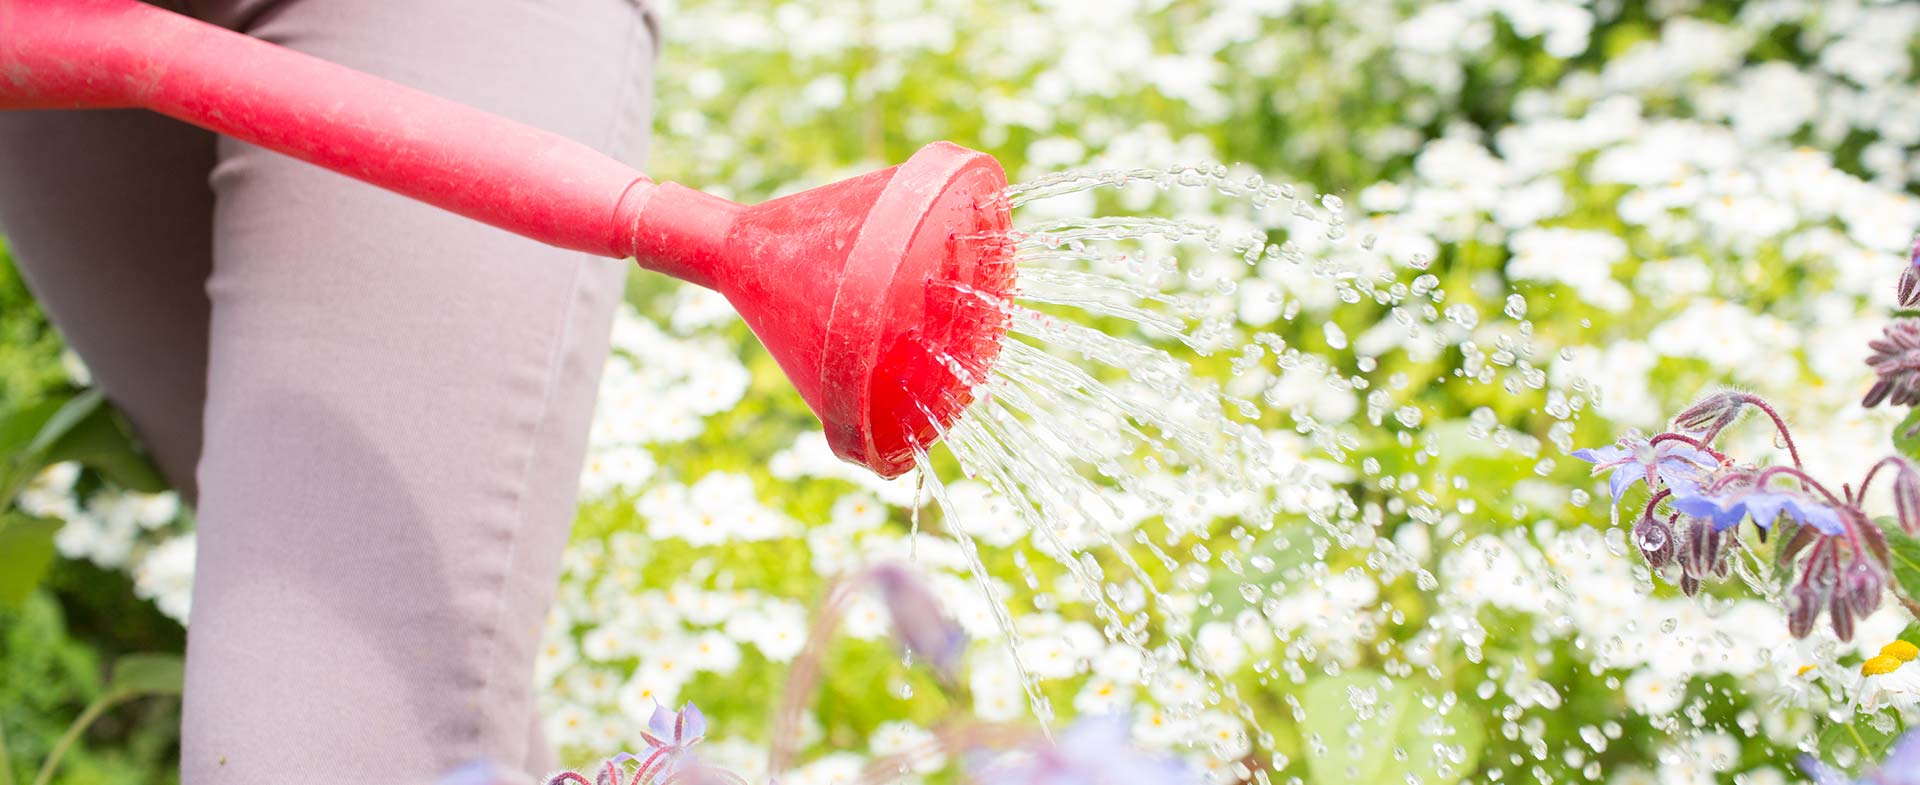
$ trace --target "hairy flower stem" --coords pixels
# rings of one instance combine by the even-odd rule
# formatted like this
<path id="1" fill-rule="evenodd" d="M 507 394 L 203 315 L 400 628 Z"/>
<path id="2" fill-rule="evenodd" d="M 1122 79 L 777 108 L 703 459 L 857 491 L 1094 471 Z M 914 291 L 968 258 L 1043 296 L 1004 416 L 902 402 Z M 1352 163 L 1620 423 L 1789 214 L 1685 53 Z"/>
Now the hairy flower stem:
<path id="1" fill-rule="evenodd" d="M 1759 409 L 1769 417 L 1784 440 L 1785 445 L 1796 468 L 1804 468 L 1801 458 L 1796 445 L 1783 417 L 1773 407 L 1758 396 L 1750 394 L 1741 394 L 1740 400 Z"/>
<path id="2" fill-rule="evenodd" d="M 1683 433 L 1673 432 L 1665 432 L 1654 436 L 1648 442 L 1648 446 L 1654 446 L 1667 441 L 1676 441 L 1687 444 L 1702 450 L 1723 463 L 1729 459 L 1726 455 L 1714 449 L 1705 441 Z"/>
<path id="3" fill-rule="evenodd" d="M 1835 507 L 1845 506 L 1846 502 L 1834 494 L 1818 481 L 1798 467 L 1789 467 L 1773 466 L 1762 470 L 1754 480 L 1754 485 L 1761 487 L 1775 477 L 1784 475 L 1792 477 L 1800 482 L 1803 486 L 1819 492 Z"/>
<path id="4" fill-rule="evenodd" d="M 1874 464 L 1862 480 L 1856 499 L 1864 499 L 1869 488 L 1876 475 L 1882 467 L 1892 464 L 1897 466 L 1904 463 L 1904 459 L 1897 456 L 1887 456 Z"/>

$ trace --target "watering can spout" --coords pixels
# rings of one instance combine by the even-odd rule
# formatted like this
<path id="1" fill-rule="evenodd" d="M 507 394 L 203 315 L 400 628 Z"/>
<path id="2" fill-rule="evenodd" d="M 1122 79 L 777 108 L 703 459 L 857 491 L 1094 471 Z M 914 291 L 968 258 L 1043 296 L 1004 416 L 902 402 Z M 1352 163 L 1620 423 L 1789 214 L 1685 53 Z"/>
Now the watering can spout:
<path id="1" fill-rule="evenodd" d="M 902 164 L 755 205 L 745 206 L 672 183 L 655 183 L 637 170 L 572 140 L 133 0 L 0 0 L 0 109 L 145 108 L 279 152 L 554 246 L 612 257 L 633 257 L 644 267 L 724 293 L 764 344 L 821 421 L 836 455 L 888 477 L 897 476 L 960 415 L 1004 337 L 1007 316 L 995 304 L 1012 289 L 1014 272 L 1003 239 L 1008 229 L 1004 171 L 991 156 L 945 142 L 927 145 Z"/>

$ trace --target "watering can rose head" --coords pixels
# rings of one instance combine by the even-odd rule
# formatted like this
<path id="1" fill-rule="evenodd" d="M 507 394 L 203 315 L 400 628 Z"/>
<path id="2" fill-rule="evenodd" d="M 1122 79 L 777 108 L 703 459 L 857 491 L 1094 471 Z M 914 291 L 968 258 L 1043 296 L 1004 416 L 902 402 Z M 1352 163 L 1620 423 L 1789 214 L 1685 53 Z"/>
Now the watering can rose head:
<path id="1" fill-rule="evenodd" d="M 901 165 L 746 207 L 672 184 L 657 185 L 623 204 L 633 228 L 632 253 L 641 264 L 715 289 L 728 298 L 819 418 L 835 455 L 891 478 L 911 468 L 913 452 L 931 445 L 971 401 L 972 388 L 997 354 L 1007 323 L 997 305 L 1012 289 L 1014 269 L 1007 237 L 1010 230 L 1005 174 L 994 157 L 945 142 L 927 145 Z"/>

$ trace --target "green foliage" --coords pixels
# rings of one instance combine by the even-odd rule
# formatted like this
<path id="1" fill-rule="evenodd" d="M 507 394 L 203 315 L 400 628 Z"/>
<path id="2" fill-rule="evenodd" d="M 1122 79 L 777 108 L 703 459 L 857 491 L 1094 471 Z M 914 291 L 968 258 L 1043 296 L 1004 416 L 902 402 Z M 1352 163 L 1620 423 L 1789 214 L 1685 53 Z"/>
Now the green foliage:
<path id="1" fill-rule="evenodd" d="M 1433 785 L 1453 785 L 1473 771 L 1485 741 L 1485 731 L 1466 709 L 1441 700 L 1432 684 L 1409 678 L 1389 678 L 1377 671 L 1357 670 L 1315 679 L 1308 684 L 1301 699 L 1306 718 L 1301 729 L 1310 736 L 1307 764 L 1314 785 L 1418 782 Z"/>
<path id="2" fill-rule="evenodd" d="M 180 663 L 177 655 L 132 655 L 114 659 L 110 678 L 104 678 L 103 658 L 89 641 L 73 638 L 66 618 L 54 596 L 40 591 L 16 609 L 0 609 L 0 763 L 17 783 L 40 782 L 62 785 L 116 785 L 132 781 L 162 783 L 175 781 L 178 700 Z M 158 700 L 135 701 L 152 695 Z"/>
<path id="3" fill-rule="evenodd" d="M 0 416 L 0 499 L 13 499 L 33 476 L 50 464 L 72 460 L 98 472 L 103 479 L 125 489 L 149 492 L 163 491 L 168 487 L 132 436 L 130 427 L 105 401 L 104 394 L 94 388 L 66 398 L 40 401 Z M 15 512 L 0 513 L 0 604 L 18 604 L 37 583 L 53 561 L 53 539 L 60 526 L 55 522 L 37 519 Z"/>
<path id="4" fill-rule="evenodd" d="M 1886 537 L 1893 574 L 1899 592 L 1911 601 L 1915 598 L 1920 598 L 1920 540 L 1906 533 L 1897 523 L 1890 519 L 1880 519 L 1879 524 Z"/>
<path id="5" fill-rule="evenodd" d="M 29 518 L 15 513 L 0 514 L 0 607 L 17 606 L 28 597 L 52 564 L 55 553 L 53 539 L 60 526 L 60 522 Z"/>

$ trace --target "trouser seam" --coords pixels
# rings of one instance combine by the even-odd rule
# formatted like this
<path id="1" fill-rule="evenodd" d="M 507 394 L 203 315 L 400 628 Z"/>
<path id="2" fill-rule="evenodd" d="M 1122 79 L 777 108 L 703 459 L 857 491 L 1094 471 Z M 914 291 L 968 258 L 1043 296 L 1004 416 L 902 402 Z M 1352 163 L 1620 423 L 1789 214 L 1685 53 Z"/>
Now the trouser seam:
<path id="1" fill-rule="evenodd" d="M 508 584 L 526 526 L 532 525 L 529 512 L 525 507 L 542 433 L 553 411 L 554 398 L 560 388 L 559 379 L 564 373 L 569 351 L 576 339 L 576 314 L 585 291 L 593 260 L 580 258 L 573 265 L 567 300 L 556 339 L 549 352 L 545 365 L 540 408 L 532 422 L 527 448 L 512 489 L 514 505 L 506 559 L 495 590 L 494 607 L 483 630 L 485 652 L 481 660 L 484 669 L 481 675 L 479 711 L 484 714 L 498 710 L 494 702 L 502 686 L 499 680 L 500 632 L 508 601 Z M 614 104 L 614 115 L 605 144 L 607 149 L 613 149 L 627 128 L 629 111 L 634 92 L 632 80 L 624 81 Z M 622 71 L 632 70 L 636 46 L 629 46 L 622 60 Z M 635 19 L 636 44 L 640 35 L 651 35 L 645 19 Z M 484 720 L 475 723 L 475 746 L 483 747 Z M 537 720 L 538 712 L 536 700 L 533 710 Z M 500 762 L 516 765 L 522 762 Z"/>

